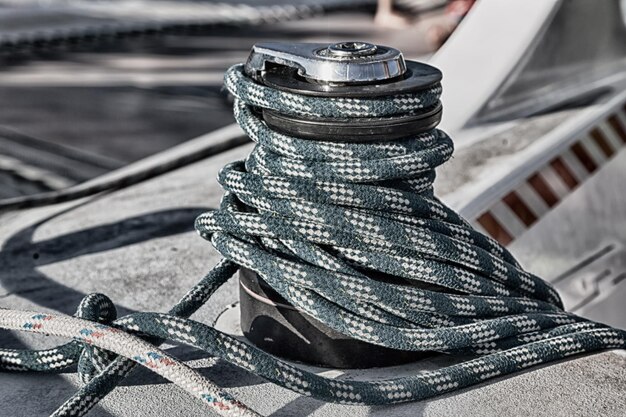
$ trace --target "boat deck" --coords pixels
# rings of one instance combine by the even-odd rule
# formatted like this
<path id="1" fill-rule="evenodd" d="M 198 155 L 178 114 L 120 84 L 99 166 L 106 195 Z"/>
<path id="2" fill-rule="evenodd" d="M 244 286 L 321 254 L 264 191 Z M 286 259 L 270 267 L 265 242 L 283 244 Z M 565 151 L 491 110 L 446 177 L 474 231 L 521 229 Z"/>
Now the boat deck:
<path id="1" fill-rule="evenodd" d="M 10 127 L 15 133 L 60 145 L 48 151 L 62 153 L 79 147 L 102 163 L 103 173 L 233 122 L 228 103 L 219 92 L 222 72 L 230 65 L 244 60 L 252 43 L 271 38 L 325 41 L 354 38 L 395 45 L 411 59 L 429 51 L 419 40 L 420 31 L 372 32 L 369 14 L 351 13 L 297 22 L 280 23 L 271 28 L 224 29 L 204 34 L 167 36 L 158 40 L 148 39 L 94 55 L 87 50 L 41 56 L 27 62 L 13 62 L 0 79 L 0 100 L 8 110 L 0 115 L 0 127 Z M 58 205 L 0 213 L 0 306 L 72 314 L 82 298 L 90 292 L 104 292 L 115 302 L 120 316 L 136 311 L 166 311 L 219 260 L 219 254 L 193 231 L 193 220 L 200 212 L 217 207 L 222 192 L 215 179 L 219 169 L 229 161 L 244 158 L 253 145 L 245 144 L 175 171 L 116 192 Z M 166 350 L 195 368 L 263 415 L 280 416 L 479 416 L 583 416 L 587 415 L 622 416 L 626 405 L 626 356 L 619 352 L 608 352 L 582 357 L 500 379 L 428 401 L 385 407 L 362 407 L 328 404 L 285 390 L 186 346 L 166 346 Z M 206 416 L 206 407 L 166 381 L 144 369 L 138 369 L 91 412 L 93 417 Z M 0 374 L 0 416 L 27 417 L 50 414 L 81 385 L 75 374 Z M 499 129 L 500 134 L 460 149 L 455 165 L 437 184 L 446 195 L 459 187 L 459 177 L 474 159 L 476 170 L 489 164 L 481 145 L 493 150 L 492 158 L 510 155 L 529 142 L 528 129 Z M 237 279 L 232 279 L 192 318 L 209 324 L 219 319 L 221 329 L 236 331 Z M 340 378 L 381 378 L 411 373 L 449 363 L 449 358 L 438 357 L 414 364 L 383 369 L 346 371 L 316 370 Z M 0 346 L 16 348 L 50 347 L 63 340 L 0 331 Z M 573 114 L 565 112 L 525 122 L 539 135 Z M 69 182 L 92 178 L 100 173 L 75 166 L 75 177 L 63 176 L 62 171 L 47 167 Z M 128 147 L 130 139 L 141 148 Z M 84 103 L 99 103 L 89 109 Z M 46 98 L 34 103 L 39 94 Z"/>

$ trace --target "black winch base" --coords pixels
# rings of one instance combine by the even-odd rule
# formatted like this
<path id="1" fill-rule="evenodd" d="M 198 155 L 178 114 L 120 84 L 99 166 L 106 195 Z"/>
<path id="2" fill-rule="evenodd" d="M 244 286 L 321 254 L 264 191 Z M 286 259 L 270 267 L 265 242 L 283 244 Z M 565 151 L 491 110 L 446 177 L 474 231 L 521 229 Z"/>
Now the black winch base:
<path id="1" fill-rule="evenodd" d="M 267 285 L 256 273 L 245 268 L 239 270 L 240 288 L 241 327 L 246 338 L 255 345 L 267 352 L 282 358 L 317 366 L 342 369 L 384 367 L 413 362 L 428 357 L 429 353 L 397 350 L 364 342 L 347 337 L 326 326 L 308 315 L 297 310 Z M 279 305 L 277 306 L 260 300 L 251 295 L 248 291 Z"/>

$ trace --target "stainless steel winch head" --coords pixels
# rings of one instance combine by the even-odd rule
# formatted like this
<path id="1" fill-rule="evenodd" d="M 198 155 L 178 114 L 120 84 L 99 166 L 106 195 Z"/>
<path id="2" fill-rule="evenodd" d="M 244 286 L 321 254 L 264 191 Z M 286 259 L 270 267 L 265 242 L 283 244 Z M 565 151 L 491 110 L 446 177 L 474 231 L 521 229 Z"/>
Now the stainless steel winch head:
<path id="1" fill-rule="evenodd" d="M 302 95 L 335 98 L 383 98 L 420 92 L 437 85 L 443 76 L 439 70 L 425 63 L 405 60 L 401 52 L 394 48 L 363 42 L 351 41 L 331 44 L 315 43 L 290 43 L 264 42 L 254 45 L 245 66 L 246 74 L 260 83 L 279 90 Z M 353 118 L 349 119 L 296 117 L 263 108 L 262 115 L 266 123 L 274 129 L 282 133 L 307 139 L 330 141 L 363 142 L 392 140 L 433 129 L 441 120 L 442 108 L 439 103 L 419 113 L 392 117 Z"/>
<path id="2" fill-rule="evenodd" d="M 301 94 L 334 97 L 366 97 L 385 96 L 422 90 L 441 82 L 442 74 L 438 69 L 424 63 L 405 60 L 401 52 L 394 48 L 362 42 L 349 41 L 331 44 L 317 43 L 294 43 L 262 42 L 254 45 L 245 66 L 246 74 L 258 81 L 276 88 Z"/>
<path id="3" fill-rule="evenodd" d="M 246 64 L 246 72 L 255 78 L 261 72 L 269 70 L 268 65 L 276 64 L 297 69 L 298 75 L 306 79 L 327 83 L 363 84 L 392 79 L 403 75 L 406 71 L 406 64 L 401 52 L 393 48 L 379 46 L 363 42 L 342 42 L 329 45 L 320 43 L 290 43 L 264 42 L 253 46 L 251 53 Z"/>

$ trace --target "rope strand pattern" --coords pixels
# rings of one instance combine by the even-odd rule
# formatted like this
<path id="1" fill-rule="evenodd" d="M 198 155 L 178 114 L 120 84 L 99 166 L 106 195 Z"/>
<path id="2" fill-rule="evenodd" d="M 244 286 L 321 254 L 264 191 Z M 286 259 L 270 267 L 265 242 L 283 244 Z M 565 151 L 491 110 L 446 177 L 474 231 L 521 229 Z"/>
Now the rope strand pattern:
<path id="1" fill-rule="evenodd" d="M 387 404 L 421 400 L 530 367 L 585 352 L 626 347 L 626 333 L 565 312 L 557 292 L 550 285 L 524 270 L 505 248 L 480 233 L 432 194 L 436 167 L 446 162 L 454 152 L 451 139 L 440 130 L 382 143 L 334 143 L 305 140 L 272 131 L 256 114 L 254 107 L 270 108 L 287 114 L 332 117 L 382 117 L 417 113 L 439 102 L 440 85 L 415 94 L 373 99 L 335 99 L 301 96 L 260 85 L 245 75 L 241 66 L 233 66 L 225 75 L 225 86 L 235 97 L 234 112 L 238 123 L 257 145 L 245 161 L 232 162 L 219 171 L 218 180 L 225 192 L 219 209 L 198 216 L 195 227 L 201 236 L 210 241 L 225 258 L 167 313 L 136 313 L 116 320 L 114 304 L 103 294 L 86 296 L 73 317 L 0 309 L 0 328 L 60 335 L 74 340 L 49 350 L 0 350 L 0 369 L 10 371 L 51 371 L 75 365 L 86 384 L 57 410 L 54 416 L 82 416 L 110 391 L 139 363 L 166 377 L 222 415 L 258 415 L 207 379 L 155 347 L 165 339 L 194 346 L 293 391 L 328 401 L 349 404 Z M 433 371 L 379 381 L 347 381 L 331 379 L 308 372 L 204 324 L 188 319 L 241 265 L 254 271 L 295 307 L 341 333 L 360 340 L 396 349 L 477 355 L 475 359 Z M 395 283 L 380 282 L 374 276 L 395 276 Z"/>

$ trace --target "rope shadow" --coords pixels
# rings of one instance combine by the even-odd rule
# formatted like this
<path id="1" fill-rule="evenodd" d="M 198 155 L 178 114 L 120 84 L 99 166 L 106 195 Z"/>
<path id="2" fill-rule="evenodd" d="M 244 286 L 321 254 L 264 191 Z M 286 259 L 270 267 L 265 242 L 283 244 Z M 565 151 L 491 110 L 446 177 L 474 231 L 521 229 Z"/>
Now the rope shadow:
<path id="1" fill-rule="evenodd" d="M 33 237 L 38 228 L 59 214 L 45 219 L 21 230 L 6 240 L 0 252 L 0 265 L 4 266 L 0 272 L 0 283 L 7 292 L 4 296 L 17 295 L 39 306 L 71 315 L 86 294 L 55 281 L 42 272 L 37 268 L 53 263 L 65 261 L 77 257 L 117 249 L 155 239 L 191 231 L 195 217 L 208 209 L 202 206 L 182 209 L 171 209 L 148 213 L 58 236 L 38 242 L 33 242 Z M 125 315 L 135 311 L 129 308 L 119 307 L 119 315 Z"/>
<path id="2" fill-rule="evenodd" d="M 56 310 L 69 315 L 73 314 L 80 301 L 86 294 L 55 281 L 40 271 L 38 267 L 71 259 L 79 256 L 97 253 L 120 248 L 154 239 L 192 231 L 195 217 L 209 208 L 203 207 L 195 207 L 157 211 L 61 235 L 38 242 L 33 242 L 33 237 L 38 228 L 53 219 L 74 210 L 75 206 L 69 209 L 59 212 L 19 231 L 7 239 L 0 250 L 0 284 L 7 292 L 0 300 L 14 294 L 44 308 Z M 28 348 L 22 341 L 9 332 L 1 331 L 0 340 L 3 348 Z M 54 376 L 58 379 L 57 391 L 71 392 L 76 389 L 59 376 Z M 117 306 L 119 315 L 124 315 L 134 312 L 131 308 Z M 112 415 L 98 406 L 98 415 L 112 417 Z"/>

